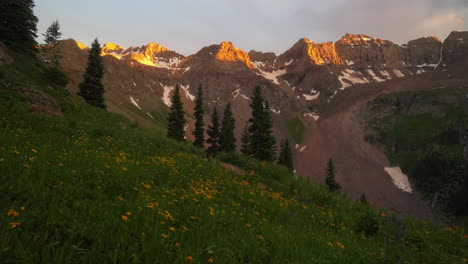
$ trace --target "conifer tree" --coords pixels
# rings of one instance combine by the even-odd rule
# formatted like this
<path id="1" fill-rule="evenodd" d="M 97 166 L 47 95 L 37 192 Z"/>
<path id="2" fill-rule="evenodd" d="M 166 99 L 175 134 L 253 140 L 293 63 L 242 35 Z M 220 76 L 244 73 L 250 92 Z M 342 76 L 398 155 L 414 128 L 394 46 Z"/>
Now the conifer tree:
<path id="1" fill-rule="evenodd" d="M 365 193 L 362 193 L 360 197 L 360 202 L 363 204 L 368 204 L 368 203 Z"/>
<path id="2" fill-rule="evenodd" d="M 87 103 L 93 106 L 100 108 L 105 109 L 106 107 L 104 103 L 104 95 L 105 89 L 102 83 L 102 78 L 104 73 L 102 57 L 100 56 L 101 50 L 100 44 L 96 38 L 93 42 L 88 54 L 88 62 L 86 70 L 84 74 L 84 80 L 79 86 L 79 91 L 78 95 L 84 98 Z"/>
<path id="3" fill-rule="evenodd" d="M 37 43 L 35 39 L 37 36 L 37 24 L 38 20 L 33 11 L 35 5 L 33 0 L 2 0 L 0 3 L 0 40 L 4 43 L 11 49 L 33 55 L 37 51 L 36 47 Z"/>
<path id="4" fill-rule="evenodd" d="M 268 102 L 264 100 L 261 94 L 261 87 L 256 85 L 254 93 L 251 99 L 252 118 L 249 120 L 250 124 L 249 129 L 249 147 L 251 154 L 259 160 L 268 161 L 275 161 L 276 140 L 273 135 L 272 126 L 273 124 Z"/>
<path id="5" fill-rule="evenodd" d="M 233 116 L 230 103 L 228 103 L 224 111 L 224 116 L 222 122 L 221 132 L 220 137 L 220 151 L 229 152 L 234 152 L 236 148 L 236 140 L 234 134 L 235 124 L 235 120 Z"/>
<path id="6" fill-rule="evenodd" d="M 342 188 L 341 187 L 336 181 L 335 178 L 336 174 L 336 170 L 332 159 L 330 158 L 327 164 L 326 173 L 327 173 L 326 180 L 326 184 L 330 191 L 338 191 Z"/>
<path id="7" fill-rule="evenodd" d="M 283 165 L 290 169 L 291 170 L 293 170 L 292 152 L 290 147 L 288 139 L 281 141 L 280 154 L 278 160 L 278 164 Z"/>
<path id="8" fill-rule="evenodd" d="M 171 104 L 170 111 L 168 115 L 168 129 L 167 133 L 168 137 L 172 138 L 179 141 L 185 141 L 185 124 L 186 126 L 185 114 L 183 110 L 183 105 L 180 96 L 179 86 L 176 85 L 174 94 L 171 100 Z"/>
<path id="9" fill-rule="evenodd" d="M 273 133 L 273 122 L 271 113 L 268 101 L 265 101 L 263 113 L 263 117 L 261 129 L 263 140 L 261 147 L 258 151 L 258 157 L 259 159 L 272 162 L 276 160 L 276 139 Z"/>
<path id="10" fill-rule="evenodd" d="M 252 151 L 250 149 L 250 140 L 249 127 L 247 123 L 244 127 L 243 132 L 241 138 L 241 153 L 243 153 L 245 155 L 251 155 L 252 153 Z"/>
<path id="11" fill-rule="evenodd" d="M 219 146 L 220 132 L 219 121 L 216 106 L 213 110 L 213 113 L 211 117 L 211 126 L 208 127 L 208 131 L 207 131 L 209 138 L 207 139 L 207 143 L 210 144 L 206 151 L 208 157 L 215 157 L 219 151 Z"/>
<path id="12" fill-rule="evenodd" d="M 203 148 L 204 146 L 204 123 L 203 118 L 204 114 L 203 105 L 203 96 L 202 87 L 200 84 L 198 91 L 197 97 L 195 101 L 195 105 L 194 114 L 196 122 L 195 123 L 195 129 L 193 132 L 194 138 L 195 136 L 194 145 Z"/>
<path id="13" fill-rule="evenodd" d="M 60 26 L 57 20 L 56 20 L 52 22 L 52 23 L 47 29 L 45 34 L 41 34 L 44 36 L 45 46 L 46 51 L 49 59 L 50 59 L 48 63 L 50 67 L 54 69 L 58 69 L 59 66 L 60 52 L 57 46 L 58 42 L 63 34 L 60 31 Z"/>

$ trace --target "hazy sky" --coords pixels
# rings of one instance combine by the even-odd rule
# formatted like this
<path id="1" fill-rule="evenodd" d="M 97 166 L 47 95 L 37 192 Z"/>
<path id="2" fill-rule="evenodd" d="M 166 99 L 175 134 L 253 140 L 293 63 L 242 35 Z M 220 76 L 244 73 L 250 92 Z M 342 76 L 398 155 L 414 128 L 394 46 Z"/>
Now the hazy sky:
<path id="1" fill-rule="evenodd" d="M 42 34 L 54 19 L 59 21 L 64 38 L 73 38 L 89 46 L 91 41 L 96 37 L 103 43 L 112 42 L 125 47 L 142 45 L 153 41 L 185 55 L 193 54 L 205 46 L 219 43 L 225 40 L 233 42 L 235 46 L 244 50 L 273 51 L 280 54 L 288 49 L 300 38 L 305 37 L 317 42 L 335 41 L 346 33 L 361 33 L 393 41 L 400 44 L 422 36 L 437 36 L 443 40 L 452 30 L 468 30 L 468 0 L 295 0 L 114 0 L 36 0 L 35 14 L 39 18 L 38 31 Z"/>

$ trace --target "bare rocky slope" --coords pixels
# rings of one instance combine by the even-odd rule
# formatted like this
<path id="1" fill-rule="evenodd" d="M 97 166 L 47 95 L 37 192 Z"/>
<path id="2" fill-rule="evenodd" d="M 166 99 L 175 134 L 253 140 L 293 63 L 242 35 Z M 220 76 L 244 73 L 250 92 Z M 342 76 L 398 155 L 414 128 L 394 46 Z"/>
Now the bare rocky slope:
<path id="1" fill-rule="evenodd" d="M 318 181 L 322 180 L 324 161 L 330 156 L 336 157 L 341 176 L 351 180 L 338 179 L 345 185 L 345 191 L 354 197 L 382 182 L 382 187 L 368 193 L 369 199 L 377 205 L 408 213 L 414 208 L 424 208 L 423 203 L 412 195 L 400 194 L 382 169 L 388 163 L 382 151 L 374 148 L 361 140 L 360 126 L 353 114 L 364 103 L 380 93 L 431 86 L 424 76 L 431 76 L 435 69 L 438 74 L 450 71 L 450 65 L 462 65 L 468 61 L 468 32 L 453 32 L 443 43 L 435 37 L 420 38 L 401 46 L 390 41 L 359 34 L 347 34 L 336 42 L 318 43 L 303 38 L 281 55 L 256 51 L 244 52 L 228 41 L 205 47 L 195 54 L 186 57 L 155 43 L 126 49 L 116 44 L 109 43 L 104 45 L 102 53 L 105 65 L 106 102 L 110 111 L 122 114 L 137 122 L 142 126 L 164 128 L 166 114 L 175 85 L 180 85 L 185 109 L 188 117 L 187 137 L 191 140 L 193 125 L 193 101 L 199 84 L 204 88 L 206 109 L 221 108 L 228 102 L 233 102 L 233 111 L 236 118 L 236 135 L 238 139 L 249 117 L 249 98 L 256 84 L 262 86 L 264 95 L 270 104 L 274 123 L 274 131 L 278 139 L 288 138 L 293 142 L 298 174 Z M 63 70 L 70 79 L 68 90 L 76 92 L 86 65 L 88 47 L 70 38 L 61 42 Z M 418 215 L 428 215 L 427 210 L 421 209 Z"/>

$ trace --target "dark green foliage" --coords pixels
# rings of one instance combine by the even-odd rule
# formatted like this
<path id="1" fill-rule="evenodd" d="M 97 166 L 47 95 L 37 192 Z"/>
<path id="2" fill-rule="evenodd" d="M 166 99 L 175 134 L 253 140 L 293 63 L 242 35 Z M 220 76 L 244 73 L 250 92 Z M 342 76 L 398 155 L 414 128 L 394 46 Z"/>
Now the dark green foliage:
<path id="1" fill-rule="evenodd" d="M 213 112 L 211 120 L 212 125 L 208 127 L 208 131 L 207 132 L 209 137 L 207 141 L 208 144 L 210 144 L 206 151 L 208 157 L 215 157 L 219 151 L 220 147 L 219 145 L 220 133 L 220 129 L 218 116 L 216 106 L 213 110 Z"/>
<path id="2" fill-rule="evenodd" d="M 231 105 L 232 104 L 228 103 L 224 111 L 224 116 L 222 122 L 221 132 L 220 137 L 220 151 L 228 152 L 232 152 L 236 150 L 236 140 L 234 134 L 235 124 L 235 120 L 231 109 Z"/>
<path id="3" fill-rule="evenodd" d="M 244 127 L 243 132 L 241 138 L 241 153 L 243 153 L 245 155 L 251 155 L 252 153 L 251 149 L 250 148 L 250 140 L 249 127 L 247 123 Z"/>
<path id="4" fill-rule="evenodd" d="M 186 125 L 185 114 L 183 108 L 182 102 L 180 96 L 179 86 L 176 85 L 175 91 L 173 96 L 171 100 L 171 104 L 170 111 L 168 117 L 168 127 L 167 136 L 176 140 L 181 141 L 185 141 L 185 123 Z"/>
<path id="5" fill-rule="evenodd" d="M 377 234 L 379 230 L 379 225 L 378 216 L 372 211 L 368 209 L 357 219 L 357 220 L 355 228 L 357 233 L 361 233 L 367 236 L 372 236 L 377 235 Z"/>
<path id="6" fill-rule="evenodd" d="M 47 33 L 43 34 L 45 43 L 44 49 L 46 53 L 47 57 L 47 62 L 46 62 L 49 68 L 51 68 L 58 69 L 59 67 L 60 51 L 57 46 L 58 42 L 61 37 L 62 33 L 60 31 L 60 26 L 57 20 L 55 20 L 49 27 L 46 32 Z"/>
<path id="7" fill-rule="evenodd" d="M 249 148 L 251 152 L 251 155 L 260 160 L 269 161 L 275 161 L 276 140 L 273 135 L 272 126 L 273 124 L 268 102 L 266 102 L 261 94 L 261 87 L 256 85 L 254 94 L 251 99 L 252 118 L 248 121 L 250 122 L 249 133 Z"/>
<path id="8" fill-rule="evenodd" d="M 61 37 L 60 26 L 57 20 L 51 24 L 44 35 L 43 33 L 45 44 L 42 48 L 47 66 L 44 73 L 46 79 L 52 86 L 59 87 L 65 87 L 68 83 L 68 78 L 60 69 L 60 63 L 59 63 L 61 56 L 59 47 L 57 45 Z"/>
<path id="9" fill-rule="evenodd" d="M 360 202 L 363 204 L 368 204 L 368 203 L 365 193 L 362 193 L 360 197 Z"/>
<path id="10" fill-rule="evenodd" d="M 68 83 L 68 77 L 60 70 L 56 68 L 46 68 L 44 71 L 44 75 L 48 83 L 55 87 L 61 87 L 61 88 L 65 87 Z"/>
<path id="11" fill-rule="evenodd" d="M 330 158 L 327 164 L 326 173 L 327 173 L 326 180 L 326 184 L 329 190 L 335 192 L 335 191 L 339 191 L 341 188 L 341 186 L 336 182 L 335 178 L 336 174 L 336 170 L 332 159 Z"/>
<path id="12" fill-rule="evenodd" d="M 37 36 L 37 24 L 38 20 L 32 11 L 35 5 L 33 0 L 2 0 L 0 3 L 0 41 L 4 43 L 13 50 L 33 55 L 36 51 L 37 43 L 35 39 Z"/>
<path id="13" fill-rule="evenodd" d="M 89 104 L 96 107 L 100 108 L 105 109 L 106 107 L 104 103 L 104 95 L 105 89 L 102 83 L 102 79 L 104 72 L 102 59 L 100 55 L 101 51 L 100 43 L 95 39 L 89 51 L 88 58 L 88 62 L 86 70 L 84 74 L 84 78 L 83 82 L 79 86 L 79 91 L 78 95 L 82 97 Z"/>
<path id="14" fill-rule="evenodd" d="M 288 139 L 281 141 L 281 143 L 280 152 L 278 160 L 278 164 L 286 166 L 286 167 L 292 171 L 293 169 L 294 171 L 292 156 L 292 152 L 289 143 Z"/>
<path id="15" fill-rule="evenodd" d="M 201 85 L 200 84 L 198 91 L 197 97 L 195 101 L 195 107 L 194 111 L 195 121 L 195 129 L 193 132 L 195 139 L 193 144 L 196 146 L 203 148 L 204 146 L 204 123 L 203 118 L 204 114 L 203 105 L 203 94 Z"/>

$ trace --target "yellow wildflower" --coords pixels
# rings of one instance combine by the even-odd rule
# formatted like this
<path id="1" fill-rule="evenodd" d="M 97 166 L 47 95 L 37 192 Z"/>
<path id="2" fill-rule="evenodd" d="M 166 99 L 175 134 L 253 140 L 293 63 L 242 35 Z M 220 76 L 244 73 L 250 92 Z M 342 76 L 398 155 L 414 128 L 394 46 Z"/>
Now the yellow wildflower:
<path id="1" fill-rule="evenodd" d="M 127 215 L 129 216 L 133 214 L 130 212 L 126 212 L 126 216 Z"/>
<path id="2" fill-rule="evenodd" d="M 32 152 L 37 153 L 37 150 L 35 149 L 31 149 Z"/>
<path id="3" fill-rule="evenodd" d="M 175 232 L 177 230 L 173 227 L 169 227 L 169 230 L 173 232 Z"/>
<path id="4" fill-rule="evenodd" d="M 11 222 L 10 224 L 11 228 L 14 228 L 12 229 L 19 227 L 21 224 L 21 222 Z"/>
<path id="5" fill-rule="evenodd" d="M 187 256 L 186 259 L 187 262 L 191 262 L 193 259 L 193 257 L 189 256 Z"/>
<path id="6" fill-rule="evenodd" d="M 333 247 L 333 243 L 329 242 L 328 245 L 328 246 Z"/>
<path id="7" fill-rule="evenodd" d="M 178 243 L 175 243 L 176 248 L 177 247 L 180 247 L 180 243 L 176 242 Z"/>
<path id="8" fill-rule="evenodd" d="M 340 248 L 344 249 L 344 245 L 340 244 L 342 243 L 336 242 L 336 244 L 335 242 L 336 246 L 340 247 Z"/>
<path id="9" fill-rule="evenodd" d="M 7 213 L 6 215 L 9 216 L 16 217 L 20 214 L 18 212 L 12 209 L 10 209 Z"/>
<path id="10" fill-rule="evenodd" d="M 168 235 L 164 234 L 162 234 L 163 239 L 164 238 L 168 238 Z"/>
<path id="11" fill-rule="evenodd" d="M 257 238 L 261 240 L 265 240 L 265 238 L 264 237 L 260 235 L 256 235 Z"/>
<path id="12" fill-rule="evenodd" d="M 121 218 L 126 221 L 128 220 L 128 216 L 124 215 L 122 215 Z"/>
<path id="13" fill-rule="evenodd" d="M 214 259 L 213 258 L 209 258 L 208 261 L 210 263 L 214 263 Z"/>

